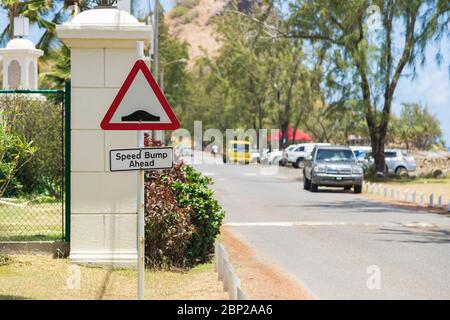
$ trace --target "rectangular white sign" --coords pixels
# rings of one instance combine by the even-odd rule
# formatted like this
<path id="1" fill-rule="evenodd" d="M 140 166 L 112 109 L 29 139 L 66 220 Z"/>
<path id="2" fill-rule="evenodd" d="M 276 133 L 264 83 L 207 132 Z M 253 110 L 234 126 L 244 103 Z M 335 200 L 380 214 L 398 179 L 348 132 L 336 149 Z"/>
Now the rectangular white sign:
<path id="1" fill-rule="evenodd" d="M 157 148 L 145 148 L 123 149 L 110 150 L 110 171 L 133 171 L 144 170 L 165 169 L 169 169 L 173 168 L 173 149 L 170 147 L 161 147 Z"/>

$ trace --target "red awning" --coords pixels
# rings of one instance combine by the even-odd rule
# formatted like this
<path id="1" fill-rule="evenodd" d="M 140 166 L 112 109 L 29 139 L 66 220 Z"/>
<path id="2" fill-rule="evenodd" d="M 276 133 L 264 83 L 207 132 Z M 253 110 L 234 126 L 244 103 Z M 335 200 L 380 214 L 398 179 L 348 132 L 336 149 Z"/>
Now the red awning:
<path id="1" fill-rule="evenodd" d="M 297 129 L 295 133 L 295 137 L 294 138 L 293 131 L 294 131 L 293 128 L 289 128 L 288 131 L 288 141 L 303 141 L 305 142 L 312 141 L 312 137 L 308 134 L 304 132 L 299 129 Z M 269 141 L 278 140 L 282 137 L 282 134 L 281 129 L 278 134 L 272 134 Z"/>

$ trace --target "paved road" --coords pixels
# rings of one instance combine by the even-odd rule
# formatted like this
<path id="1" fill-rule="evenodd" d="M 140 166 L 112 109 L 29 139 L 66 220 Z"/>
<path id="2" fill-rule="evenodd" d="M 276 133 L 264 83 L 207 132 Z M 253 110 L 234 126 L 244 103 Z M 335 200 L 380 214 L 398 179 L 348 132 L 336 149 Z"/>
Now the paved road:
<path id="1" fill-rule="evenodd" d="M 315 194 L 302 190 L 300 169 L 280 168 L 278 172 L 256 165 L 195 165 L 199 169 L 214 178 L 217 197 L 227 212 L 226 221 L 234 234 L 254 249 L 263 261 L 274 264 L 291 275 L 316 298 L 323 299 L 450 299 L 450 218 L 424 212 L 405 210 L 382 204 L 348 192 L 328 190 Z M 377 289 L 378 282 L 382 288 Z"/>

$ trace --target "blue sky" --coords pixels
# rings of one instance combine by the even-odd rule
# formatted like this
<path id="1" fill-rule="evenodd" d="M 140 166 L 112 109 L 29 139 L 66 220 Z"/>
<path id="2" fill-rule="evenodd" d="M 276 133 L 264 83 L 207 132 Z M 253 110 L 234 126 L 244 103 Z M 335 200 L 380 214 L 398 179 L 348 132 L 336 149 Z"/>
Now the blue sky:
<path id="1" fill-rule="evenodd" d="M 440 45 L 441 52 L 444 57 L 440 68 L 436 63 L 434 58 L 438 50 L 437 46 L 433 44 L 428 47 L 426 52 L 427 62 L 424 67 L 418 67 L 418 76 L 414 79 L 403 77 L 400 81 L 395 96 L 393 111 L 398 114 L 401 109 L 401 104 L 405 102 L 418 102 L 428 106 L 430 111 L 437 116 L 440 121 L 444 136 L 447 146 L 450 146 L 450 76 L 449 72 L 450 60 L 450 40 L 448 37 L 443 39 Z M 35 28 L 30 29 L 30 39 L 36 42 L 41 32 Z M 174 6 L 175 0 L 161 0 L 164 9 L 168 10 Z M 6 15 L 0 11 L 0 28 L 6 24 Z M 148 7 L 149 0 L 142 0 L 140 5 L 144 8 Z M 154 0 L 150 0 L 153 6 Z"/>

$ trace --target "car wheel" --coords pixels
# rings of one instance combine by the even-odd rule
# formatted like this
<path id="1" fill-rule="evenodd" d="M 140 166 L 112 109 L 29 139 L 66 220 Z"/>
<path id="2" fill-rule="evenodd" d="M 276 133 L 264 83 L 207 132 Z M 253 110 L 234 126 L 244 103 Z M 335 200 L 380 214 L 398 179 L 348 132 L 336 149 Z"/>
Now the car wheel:
<path id="1" fill-rule="evenodd" d="M 314 184 L 315 183 L 310 182 L 310 191 L 313 192 L 318 192 L 318 185 Z"/>
<path id="2" fill-rule="evenodd" d="M 301 168 L 303 165 L 303 160 L 301 159 L 297 159 L 297 161 L 296 161 L 294 166 L 296 167 L 294 168 Z"/>
<path id="3" fill-rule="evenodd" d="M 396 175 L 403 176 L 409 175 L 408 174 L 408 172 L 406 168 L 402 166 L 398 167 L 397 167 L 395 171 Z"/>
<path id="4" fill-rule="evenodd" d="M 279 165 L 285 167 L 286 165 L 286 160 L 284 159 L 282 159 L 279 161 Z"/>
<path id="5" fill-rule="evenodd" d="M 354 193 L 357 194 L 363 193 L 362 192 L 362 185 L 355 185 L 354 188 Z"/>
<path id="6" fill-rule="evenodd" d="M 310 190 L 311 186 L 311 181 L 304 176 L 303 181 L 303 186 L 304 190 Z"/>
<path id="7" fill-rule="evenodd" d="M 343 188 L 345 189 L 343 190 L 347 191 L 351 190 L 352 187 L 350 186 L 348 186 Z"/>

